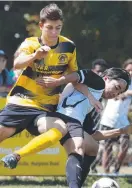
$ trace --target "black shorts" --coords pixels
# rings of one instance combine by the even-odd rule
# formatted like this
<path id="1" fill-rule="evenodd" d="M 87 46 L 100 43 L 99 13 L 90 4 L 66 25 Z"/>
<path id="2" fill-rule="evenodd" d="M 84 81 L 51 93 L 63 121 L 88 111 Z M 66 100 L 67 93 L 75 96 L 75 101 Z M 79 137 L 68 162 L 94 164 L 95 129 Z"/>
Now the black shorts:
<path id="1" fill-rule="evenodd" d="M 96 132 L 97 128 L 96 123 L 98 122 L 95 123 L 94 119 L 91 117 L 91 113 L 87 114 L 87 115 L 84 121 L 83 126 L 83 130 L 89 134 L 90 135 L 94 134 Z"/>
<path id="2" fill-rule="evenodd" d="M 26 129 L 30 132 L 32 132 L 34 131 L 34 127 L 33 127 L 34 123 L 34 121 L 38 115 L 45 114 L 47 113 L 43 110 L 40 110 L 36 108 L 32 108 L 28 107 L 20 106 L 12 104 L 7 104 L 4 109 L 1 111 L 0 116 L 0 123 L 2 126 L 9 127 L 15 127 L 16 129 L 16 130 L 15 134 L 20 132 Z M 31 130 L 33 129 L 33 131 Z"/>
<path id="3" fill-rule="evenodd" d="M 84 129 L 82 130 L 86 132 L 90 135 L 91 135 L 96 131 L 95 124 L 90 114 L 88 114 L 85 119 L 83 125 L 82 129 Z M 60 141 L 60 144 L 63 145 L 67 140 L 71 138 L 71 136 L 69 132 L 69 129 L 68 132 Z"/>

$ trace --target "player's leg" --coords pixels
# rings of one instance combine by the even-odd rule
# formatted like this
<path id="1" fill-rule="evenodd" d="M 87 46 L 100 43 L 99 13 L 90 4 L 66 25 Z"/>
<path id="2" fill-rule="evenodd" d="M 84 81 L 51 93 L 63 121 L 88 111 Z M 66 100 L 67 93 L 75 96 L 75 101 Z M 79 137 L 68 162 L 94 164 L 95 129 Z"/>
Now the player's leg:
<path id="1" fill-rule="evenodd" d="M 84 145 L 83 132 L 82 127 L 81 125 L 77 125 L 73 123 L 70 125 L 69 123 L 68 127 L 69 133 L 64 137 L 67 139 L 66 142 L 61 140 L 61 142 L 65 148 L 67 152 L 68 156 L 67 162 L 66 165 L 66 174 L 67 182 L 70 188 L 80 188 L 81 186 L 82 167 L 83 163 L 84 149 Z M 66 138 L 70 137 L 69 138 L 69 139 Z"/>
<path id="2" fill-rule="evenodd" d="M 34 126 L 32 125 L 26 129 L 32 134 L 38 135 L 40 136 L 38 136 L 33 139 L 26 145 L 20 149 L 16 151 L 15 150 L 15 155 L 19 155 L 19 157 L 23 157 L 30 154 L 35 153 L 42 150 L 47 148 L 51 146 L 61 139 L 67 132 L 67 123 L 69 120 L 70 118 L 70 121 L 78 122 L 77 120 L 73 119 L 62 114 L 57 113 L 53 112 L 55 113 L 50 113 L 42 114 L 36 118 Z M 77 126 L 78 124 L 73 123 Z M 79 127 L 80 125 L 79 123 Z M 70 129 L 72 129 L 71 127 Z M 40 135 L 38 134 L 42 134 Z M 36 133 L 37 131 L 37 134 Z"/>
<path id="3" fill-rule="evenodd" d="M 66 126 L 63 120 L 62 120 L 58 118 L 53 117 L 49 117 L 41 115 L 41 116 L 37 118 L 37 123 L 36 127 L 37 131 L 40 135 L 32 139 L 28 144 L 16 151 L 15 150 L 15 154 L 17 154 L 21 157 L 23 157 L 40 151 L 49 147 L 53 145 L 63 137 L 67 132 Z M 32 131 L 30 128 L 30 133 L 32 133 Z"/>
<path id="4" fill-rule="evenodd" d="M 13 136 L 15 132 L 19 132 L 22 128 L 21 126 L 20 128 L 18 121 L 20 120 L 20 116 L 19 118 L 18 115 L 15 111 L 15 109 L 13 105 L 6 105 L 4 109 L 0 112 L 0 142 L 1 142 L 6 139 L 12 136 L 12 134 Z"/>
<path id="5" fill-rule="evenodd" d="M 5 126 L 1 124 L 0 127 L 0 142 L 1 142 L 10 137 L 15 133 L 16 129 L 13 127 L 5 127 Z"/>
<path id="6" fill-rule="evenodd" d="M 99 148 L 98 153 L 95 160 L 94 161 L 91 166 L 92 173 L 97 173 L 98 172 L 96 166 L 102 162 L 103 148 L 105 147 L 103 146 L 104 142 L 99 144 Z"/>
<path id="7" fill-rule="evenodd" d="M 66 134 L 67 130 L 66 126 L 63 120 L 62 120 L 57 117 L 58 118 L 51 117 L 47 117 L 45 113 L 44 112 L 36 118 L 35 123 L 36 124 L 28 126 L 27 130 L 32 134 L 38 136 L 33 139 L 26 145 L 18 150 L 16 150 L 13 154 L 5 156 L 2 160 L 7 164 L 6 166 L 10 168 L 16 168 L 17 164 L 21 157 L 35 153 L 47 148 L 53 145 L 62 138 L 63 135 Z M 44 132 L 46 132 L 47 133 L 42 133 Z M 41 132 L 42 134 L 40 135 Z"/>
<path id="8" fill-rule="evenodd" d="M 108 139 L 104 141 L 106 142 L 105 143 L 103 152 L 102 163 L 105 173 L 109 173 L 110 168 L 112 160 L 112 155 L 113 157 L 112 153 L 113 139 Z"/>
<path id="9" fill-rule="evenodd" d="M 66 172 L 67 182 L 70 188 L 79 188 L 81 185 L 80 184 L 82 172 L 83 158 L 84 154 L 83 147 L 83 138 L 79 137 L 76 137 L 72 138 L 67 141 L 67 145 L 69 148 L 69 152 L 67 161 L 66 166 Z"/>
<path id="10" fill-rule="evenodd" d="M 27 128 L 30 123 L 31 125 L 33 121 L 36 117 L 37 116 L 43 113 L 44 115 L 44 111 L 32 108 L 20 106 L 11 104 L 12 105 L 7 105 L 1 113 L 0 116 L 0 123 L 6 127 L 8 129 L 13 131 L 8 132 L 8 135 L 6 134 L 8 137 L 18 133 Z M 18 162 L 20 157 L 18 155 L 15 159 L 15 163 L 14 160 L 14 156 L 11 155 L 11 154 L 2 158 L 2 160 L 7 167 L 8 165 L 11 169 L 12 167 L 12 166 L 16 165 L 16 158 Z M 3 128 L 2 126 L 1 129 Z M 10 165 L 11 164 L 11 168 Z"/>
<path id="11" fill-rule="evenodd" d="M 116 160 L 115 163 L 114 173 L 118 173 L 122 164 L 123 161 L 125 157 L 129 147 L 129 135 L 125 134 L 124 134 L 119 137 L 120 141 L 120 151 L 119 152 Z"/>
<path id="12" fill-rule="evenodd" d="M 36 128 L 33 123 L 35 119 L 41 115 L 45 116 L 46 113 L 42 110 L 39 110 L 34 108 L 30 108 L 14 105 L 16 106 L 10 106 L 13 107 L 9 110 L 7 111 L 11 111 L 7 114 L 12 114 L 6 119 L 5 117 L 4 121 L 5 119 L 4 124 L 5 122 L 7 126 L 12 125 L 10 126 L 14 125 L 16 129 L 16 131 L 15 133 L 19 132 L 27 128 L 29 125 L 37 130 L 37 134 L 39 134 L 37 125 Z M 15 155 L 8 155 L 3 158 L 2 157 L 2 161 L 6 164 L 6 166 L 10 168 L 14 168 L 17 164 L 17 163 L 20 158 L 19 154 L 15 153 Z M 29 153 L 32 152 L 32 146 L 31 149 L 28 145 L 27 149 L 28 148 L 26 151 L 26 147 L 24 151 L 23 150 L 21 151 L 26 153 L 24 154 L 27 154 L 29 148 Z M 51 137 L 58 131 L 54 130 L 56 131 L 52 131 L 50 137 Z M 46 142 L 50 143 L 49 142 L 48 138 L 45 142 Z M 38 138 L 37 142 L 41 141 Z M 33 146 L 36 150 L 36 146 L 37 145 Z M 49 147 L 45 144 L 45 147 Z M 34 142 L 31 144 L 34 145 Z M 59 139 L 57 136 L 56 137 Z M 53 144 L 52 142 L 51 144 Z M 11 163 L 11 167 L 10 165 Z M 60 132 L 59 133 L 60 135 Z M 46 136 L 47 138 L 47 135 Z"/>
<path id="13" fill-rule="evenodd" d="M 93 163 L 97 155 L 98 151 L 98 145 L 97 141 L 95 141 L 92 137 L 92 136 L 85 132 L 84 133 L 84 141 L 85 153 L 83 162 L 82 171 L 81 186 L 82 186 L 86 179 L 89 173 L 91 164 Z"/>
<path id="14" fill-rule="evenodd" d="M 79 166 L 81 166 L 80 171 L 77 171 L 79 170 L 75 168 L 74 171 L 71 171 L 72 173 L 70 177 L 72 179 L 74 179 L 74 184 L 76 182 L 78 182 L 78 185 L 81 187 L 84 182 L 85 181 L 88 174 L 90 170 L 90 166 L 93 162 L 96 157 L 96 156 L 98 149 L 98 143 L 89 135 L 85 132 L 84 137 L 84 141 L 85 153 L 82 164 L 81 164 L 79 160 L 78 159 L 78 164 L 77 162 L 77 158 L 76 160 L 74 156 L 72 162 L 73 163 L 74 159 Z M 75 145 L 73 144 L 71 140 L 73 139 L 69 133 L 62 139 L 61 138 L 61 143 L 64 147 L 68 155 L 73 154 L 74 154 L 75 151 L 75 154 L 78 149 L 76 148 L 75 150 Z M 67 164 L 66 172 L 68 170 L 67 175 L 69 171 L 69 173 L 70 175 L 70 162 L 68 166 Z M 80 177 L 79 179 L 76 179 L 77 178 L 75 177 Z M 69 158 L 69 156 L 67 162 L 68 163 Z M 75 182 L 75 179 L 77 180 Z"/>
<path id="15" fill-rule="evenodd" d="M 81 173 L 79 183 L 81 187 L 84 182 L 90 169 L 90 166 L 94 160 L 96 156 L 98 149 L 98 144 L 91 136 L 86 133 L 84 134 L 85 138 L 84 136 L 85 143 L 84 147 L 86 147 L 86 154 L 84 154 L 84 156 L 82 166 L 82 170 L 80 171 Z M 74 146 L 71 142 L 71 138 L 72 138 L 71 134 L 69 134 L 69 131 L 60 141 L 61 145 L 64 146 L 65 149 L 67 153 L 68 154 L 72 153 L 75 149 L 75 144 Z M 75 168 L 73 175 L 73 176 L 77 177 L 78 171 L 77 172 Z M 68 170 L 67 168 L 66 170 Z M 77 183 L 77 180 L 76 181 Z"/>

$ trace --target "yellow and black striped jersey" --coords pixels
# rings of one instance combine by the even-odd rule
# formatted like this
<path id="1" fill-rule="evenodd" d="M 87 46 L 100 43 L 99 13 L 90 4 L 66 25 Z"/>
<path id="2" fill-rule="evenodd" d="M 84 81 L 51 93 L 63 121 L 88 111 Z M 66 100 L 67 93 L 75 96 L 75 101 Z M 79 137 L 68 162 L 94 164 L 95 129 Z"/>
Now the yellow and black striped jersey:
<path id="1" fill-rule="evenodd" d="M 52 88 L 44 88 L 41 86 L 36 84 L 36 83 L 35 79 L 40 76 L 51 76 L 57 78 L 58 78 L 65 74 L 70 72 L 77 71 L 78 69 L 76 58 L 76 48 L 74 43 L 70 40 L 62 36 L 59 36 L 58 41 L 56 45 L 52 47 L 48 54 L 44 59 L 40 60 L 35 60 L 31 65 L 26 67 L 22 72 L 14 86 L 10 92 L 7 98 L 7 103 L 11 103 L 24 106 L 28 106 L 46 110 L 51 111 L 55 110 L 57 104 L 59 99 L 60 87 Z M 26 38 L 25 40 L 21 45 L 19 49 L 20 55 L 26 54 L 27 55 L 34 53 L 41 45 L 40 39 L 36 37 Z"/>

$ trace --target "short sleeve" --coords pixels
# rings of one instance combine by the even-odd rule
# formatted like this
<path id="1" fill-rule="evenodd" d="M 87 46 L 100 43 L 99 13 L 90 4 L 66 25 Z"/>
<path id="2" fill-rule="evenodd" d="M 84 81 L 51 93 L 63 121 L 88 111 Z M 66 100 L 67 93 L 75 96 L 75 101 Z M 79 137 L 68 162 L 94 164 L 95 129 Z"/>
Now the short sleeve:
<path id="1" fill-rule="evenodd" d="M 77 72 L 79 76 L 79 80 L 78 83 L 82 83 L 86 85 L 91 88 L 95 89 L 96 90 L 101 90 L 105 88 L 105 83 L 103 79 L 98 75 L 91 70 L 89 69 L 82 69 L 84 70 L 80 70 Z"/>
<path id="2" fill-rule="evenodd" d="M 28 38 L 24 40 L 24 43 L 23 41 L 19 48 L 19 51 L 20 55 L 24 54 L 29 55 L 33 53 L 34 53 L 35 50 L 40 47 L 40 45 L 36 38 L 30 37 L 32 38 Z"/>

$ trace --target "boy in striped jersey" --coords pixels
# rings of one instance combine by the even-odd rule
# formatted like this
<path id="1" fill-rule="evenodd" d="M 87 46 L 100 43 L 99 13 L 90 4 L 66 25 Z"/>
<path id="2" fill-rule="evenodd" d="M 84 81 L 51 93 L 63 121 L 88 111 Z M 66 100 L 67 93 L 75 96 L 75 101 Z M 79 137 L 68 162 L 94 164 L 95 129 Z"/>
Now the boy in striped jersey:
<path id="1" fill-rule="evenodd" d="M 65 75 L 71 72 L 76 72 L 78 69 L 76 58 L 76 49 L 75 45 L 72 41 L 67 38 L 60 35 L 62 29 L 63 23 L 63 14 L 61 9 L 55 4 L 49 4 L 41 10 L 40 15 L 40 19 L 39 26 L 42 33 L 40 38 L 36 37 L 32 37 L 28 38 L 20 45 L 18 54 L 14 61 L 14 68 L 16 69 L 23 70 L 9 94 L 7 98 L 7 103 L 5 107 L 0 114 L 0 142 L 11 136 L 27 128 L 27 126 L 32 124 L 35 118 L 39 115 L 49 111 L 51 112 L 56 110 L 59 98 L 59 94 L 61 91 L 60 85 L 64 83 L 68 83 L 72 79 Z M 41 85 L 41 80 L 45 76 L 51 76 L 55 80 L 59 80 L 60 82 L 53 87 L 47 88 L 46 84 Z M 59 137 L 59 134 L 56 128 L 51 132 L 55 137 Z M 61 77 L 63 82 L 61 83 Z M 48 137 L 47 140 L 48 143 Z"/>

